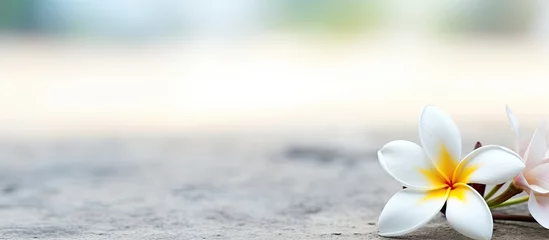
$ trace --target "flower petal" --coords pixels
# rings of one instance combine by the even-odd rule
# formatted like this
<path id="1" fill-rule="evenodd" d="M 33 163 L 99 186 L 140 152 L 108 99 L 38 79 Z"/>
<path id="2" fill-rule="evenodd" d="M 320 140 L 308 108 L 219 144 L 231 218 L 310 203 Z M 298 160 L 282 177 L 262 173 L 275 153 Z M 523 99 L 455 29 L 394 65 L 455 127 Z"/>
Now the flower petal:
<path id="1" fill-rule="evenodd" d="M 544 194 L 549 193 L 549 163 L 544 163 L 526 172 L 525 177 L 525 178 L 529 185 L 531 189 L 538 193 Z"/>
<path id="2" fill-rule="evenodd" d="M 482 196 L 468 185 L 462 184 L 450 191 L 450 195 L 447 201 L 446 216 L 449 223 L 455 230 L 470 238 L 477 239 L 491 239 L 493 228 L 493 222 L 491 212 Z"/>
<path id="3" fill-rule="evenodd" d="M 459 130 L 453 120 L 443 112 L 434 106 L 426 106 L 422 111 L 419 122 L 419 133 L 422 145 L 425 151 L 439 171 L 445 175 L 448 179 L 451 179 L 456 166 L 457 166 L 461 157 L 462 144 Z"/>
<path id="4" fill-rule="evenodd" d="M 397 140 L 389 143 L 382 147 L 382 149 L 378 151 L 378 158 L 380 163 L 387 172 L 399 182 L 408 187 L 427 190 L 437 189 L 445 186 L 443 178 L 439 175 L 434 166 L 421 147 L 413 142 L 401 140 Z"/>
<path id="5" fill-rule="evenodd" d="M 529 145 L 524 156 L 524 160 L 526 164 L 526 169 L 531 169 L 541 164 L 545 159 L 545 154 L 547 150 L 547 144 L 545 134 L 545 124 L 542 124 L 534 133 Z"/>
<path id="6" fill-rule="evenodd" d="M 520 146 L 519 131 L 520 125 L 518 120 L 514 114 L 511 110 L 509 106 L 507 104 L 506 109 L 506 111 L 509 121 L 511 125 L 512 130 L 515 135 L 515 152 L 520 153 Z"/>
<path id="7" fill-rule="evenodd" d="M 520 189 L 521 189 L 529 193 L 531 189 L 529 184 L 525 178 L 523 174 L 524 173 L 519 173 L 513 180 L 514 185 Z"/>
<path id="8" fill-rule="evenodd" d="M 498 184 L 505 182 L 511 179 L 521 172 L 524 168 L 524 164 L 520 156 L 511 150 L 500 146 L 491 145 L 487 145 L 473 151 L 460 162 L 454 177 L 455 182 L 467 183 Z"/>
<path id="9" fill-rule="evenodd" d="M 386 204 L 379 218 L 378 223 L 379 234 L 382 236 L 397 236 L 406 234 L 415 230 L 422 226 L 432 219 L 442 208 L 448 196 L 449 192 L 447 189 L 443 189 L 428 191 L 420 191 L 409 189 L 404 189 L 395 194 Z"/>
<path id="10" fill-rule="evenodd" d="M 549 196 L 545 195 L 535 195 L 534 192 L 531 192 L 529 197 L 528 206 L 530 213 L 535 220 L 541 225 L 545 228 L 549 228 Z"/>
<path id="11" fill-rule="evenodd" d="M 529 187 L 531 191 L 535 192 L 533 193 L 545 194 L 549 193 L 549 190 L 548 190 L 544 188 L 539 186 L 540 185 L 531 184 Z"/>

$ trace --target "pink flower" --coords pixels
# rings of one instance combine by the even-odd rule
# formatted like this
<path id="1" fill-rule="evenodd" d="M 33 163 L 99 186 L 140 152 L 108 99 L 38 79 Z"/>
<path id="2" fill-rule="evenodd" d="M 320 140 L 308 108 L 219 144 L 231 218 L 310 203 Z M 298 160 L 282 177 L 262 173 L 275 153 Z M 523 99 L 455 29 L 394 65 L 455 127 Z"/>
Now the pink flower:
<path id="1" fill-rule="evenodd" d="M 546 155 L 547 150 L 547 144 L 545 128 L 545 124 L 543 124 L 535 131 L 529 144 L 526 149 L 521 149 L 519 141 L 519 122 L 507 105 L 506 111 L 516 139 L 515 146 L 515 151 L 522 156 L 525 166 L 522 172 L 514 178 L 514 185 L 526 191 L 529 195 L 528 206 L 530 213 L 535 220 L 545 228 L 549 228 L 549 160 Z"/>

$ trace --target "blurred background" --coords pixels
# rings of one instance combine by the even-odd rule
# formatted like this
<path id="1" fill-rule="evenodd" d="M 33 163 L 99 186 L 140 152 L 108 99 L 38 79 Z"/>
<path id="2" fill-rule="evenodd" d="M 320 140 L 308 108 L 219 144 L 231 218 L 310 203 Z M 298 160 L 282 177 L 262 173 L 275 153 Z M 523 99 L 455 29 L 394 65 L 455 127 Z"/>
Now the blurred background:
<path id="1" fill-rule="evenodd" d="M 507 124 L 503 106 L 508 103 L 523 120 L 536 123 L 547 116 L 549 105 L 546 80 L 549 74 L 549 4 L 544 1 L 489 0 L 445 1 L 425 0 L 415 2 L 362 0 L 282 0 L 182 1 L 160 0 L 105 0 L 83 1 L 51 0 L 5 0 L 0 3 L 0 130 L 3 136 L 44 135 L 51 136 L 93 134 L 115 134 L 133 132 L 204 132 L 317 128 L 378 128 L 382 126 L 415 126 L 419 112 L 424 104 L 434 104 L 444 109 L 459 121 L 475 124 Z"/>
<path id="2" fill-rule="evenodd" d="M 471 150 L 475 142 L 512 146 L 513 140 L 504 107 L 509 103 L 524 127 L 522 137 L 527 140 L 536 126 L 549 116 L 549 0 L 206 0 L 0 0 L 0 215 L 0 236 L 9 239 L 188 239 L 252 239 L 314 239 L 349 234 L 349 238 L 368 239 L 377 237 L 375 223 L 384 204 L 401 186 L 384 173 L 377 162 L 376 151 L 389 140 L 404 139 L 418 142 L 417 121 L 423 105 L 434 104 L 453 117 L 464 135 L 464 152 Z M 512 232 L 496 231 L 515 240 L 524 228 Z M 455 240 L 457 235 L 442 237 Z"/>

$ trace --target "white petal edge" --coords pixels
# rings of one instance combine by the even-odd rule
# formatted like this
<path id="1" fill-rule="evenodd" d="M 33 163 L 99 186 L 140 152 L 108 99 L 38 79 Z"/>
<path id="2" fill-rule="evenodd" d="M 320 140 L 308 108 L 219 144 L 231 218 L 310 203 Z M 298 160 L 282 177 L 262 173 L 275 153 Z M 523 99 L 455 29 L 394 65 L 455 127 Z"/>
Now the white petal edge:
<path id="1" fill-rule="evenodd" d="M 491 239 L 493 231 L 493 222 L 491 212 L 483 198 L 474 189 L 467 185 L 461 185 L 454 189 L 447 200 L 446 216 L 450 226 L 465 236 L 474 239 Z M 454 196 L 455 191 L 464 191 L 463 194 L 464 200 Z"/>
<path id="2" fill-rule="evenodd" d="M 466 156 L 460 163 L 458 167 L 458 173 L 467 168 L 476 169 L 469 175 L 467 183 L 476 183 L 496 185 L 507 181 L 513 178 L 523 170 L 525 166 L 520 156 L 510 149 L 504 147 L 493 145 L 486 145 L 475 150 Z"/>
<path id="3" fill-rule="evenodd" d="M 538 185 L 534 184 L 530 184 L 529 186 L 530 190 L 534 192 L 534 193 L 545 194 L 549 193 L 549 190 L 546 189 Z"/>
<path id="4" fill-rule="evenodd" d="M 534 192 L 531 192 L 529 197 L 528 206 L 530 213 L 535 220 L 541 225 L 545 228 L 549 229 L 549 196 L 537 195 L 534 194 Z"/>
<path id="5" fill-rule="evenodd" d="M 427 170 L 431 169 L 436 171 L 434 166 L 421 147 L 413 142 L 402 140 L 396 140 L 388 143 L 378 151 L 378 159 L 383 168 L 395 179 L 405 186 L 420 189 L 428 190 L 441 188 L 443 186 L 433 186 L 428 180 L 419 170 L 423 169 Z"/>
<path id="6" fill-rule="evenodd" d="M 515 151 L 518 153 L 520 153 L 520 146 L 519 131 L 520 125 L 518 120 L 507 104 L 506 106 L 506 111 L 509 121 L 511 125 L 511 128 L 515 136 Z"/>
<path id="7" fill-rule="evenodd" d="M 541 164 L 545 159 L 545 154 L 547 150 L 547 143 L 545 133 L 546 135 L 544 122 L 540 127 L 537 128 L 533 135 L 529 145 L 525 153 L 524 159 L 527 169 L 533 168 Z"/>
<path id="8" fill-rule="evenodd" d="M 445 189 L 435 190 L 433 191 L 446 191 L 445 195 L 437 198 L 426 198 L 428 193 L 427 191 L 420 191 L 409 189 L 404 189 L 395 194 L 387 203 L 379 217 L 378 224 L 379 235 L 387 237 L 398 236 L 409 233 L 419 228 L 424 225 L 437 215 L 445 203 L 449 192 Z"/>
<path id="9" fill-rule="evenodd" d="M 461 160 L 461 155 L 462 147 L 461 136 L 458 128 L 454 121 L 446 114 L 434 106 L 427 105 L 423 110 L 420 116 L 419 125 L 419 132 L 421 143 L 426 153 L 436 166 L 440 155 L 441 147 L 445 147 L 452 158 L 456 161 Z M 450 178 L 453 176 L 448 176 L 446 177 Z"/>

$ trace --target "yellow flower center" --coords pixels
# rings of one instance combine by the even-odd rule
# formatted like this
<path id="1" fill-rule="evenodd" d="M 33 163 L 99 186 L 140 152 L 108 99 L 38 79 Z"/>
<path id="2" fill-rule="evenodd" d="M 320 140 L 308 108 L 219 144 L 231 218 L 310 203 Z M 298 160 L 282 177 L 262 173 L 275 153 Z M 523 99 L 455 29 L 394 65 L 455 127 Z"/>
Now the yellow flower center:
<path id="1" fill-rule="evenodd" d="M 450 191 L 449 196 L 464 200 L 466 185 L 470 176 L 478 167 L 474 166 L 469 166 L 465 167 L 459 164 L 459 160 L 453 158 L 444 145 L 441 145 L 438 158 L 434 161 L 435 167 L 430 169 L 421 168 L 419 170 L 432 186 L 435 190 L 430 191 L 424 200 L 428 200 L 434 198 L 438 198 L 447 196 L 447 191 Z"/>

